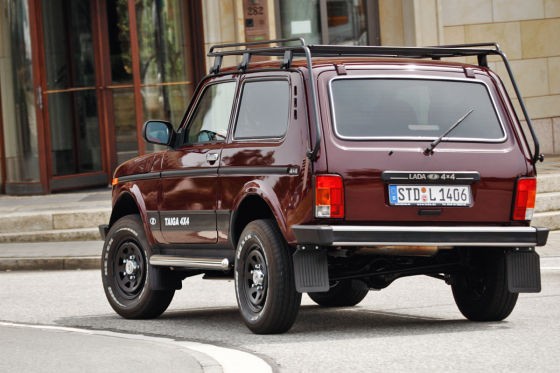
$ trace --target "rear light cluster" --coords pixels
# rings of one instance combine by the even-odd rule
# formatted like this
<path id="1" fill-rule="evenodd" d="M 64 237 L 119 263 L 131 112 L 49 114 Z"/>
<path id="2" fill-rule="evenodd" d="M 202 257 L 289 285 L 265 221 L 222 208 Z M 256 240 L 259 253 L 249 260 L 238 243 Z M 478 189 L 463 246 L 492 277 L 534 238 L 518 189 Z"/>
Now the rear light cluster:
<path id="1" fill-rule="evenodd" d="M 320 175 L 315 177 L 315 216 L 318 218 L 344 218 L 344 190 L 342 177 L 338 175 Z"/>
<path id="2" fill-rule="evenodd" d="M 536 195 L 536 188 L 537 182 L 536 178 L 521 178 L 517 180 L 516 192 L 514 201 L 513 216 L 513 220 L 523 220 L 527 221 L 532 219 L 535 205 Z"/>

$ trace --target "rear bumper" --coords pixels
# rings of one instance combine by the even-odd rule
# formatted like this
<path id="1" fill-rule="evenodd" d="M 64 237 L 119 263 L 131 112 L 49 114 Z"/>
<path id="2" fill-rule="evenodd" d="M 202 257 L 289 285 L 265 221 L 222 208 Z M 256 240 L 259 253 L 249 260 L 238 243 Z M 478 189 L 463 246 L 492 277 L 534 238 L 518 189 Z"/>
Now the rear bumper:
<path id="1" fill-rule="evenodd" d="M 424 226 L 420 227 L 400 226 L 342 226 L 320 225 L 296 225 L 292 227 L 298 245 L 311 244 L 323 246 L 381 246 L 385 245 L 396 246 L 477 246 L 500 247 L 527 247 L 544 246 L 547 241 L 549 230 L 545 228 L 531 227 L 499 227 L 477 226 Z"/>

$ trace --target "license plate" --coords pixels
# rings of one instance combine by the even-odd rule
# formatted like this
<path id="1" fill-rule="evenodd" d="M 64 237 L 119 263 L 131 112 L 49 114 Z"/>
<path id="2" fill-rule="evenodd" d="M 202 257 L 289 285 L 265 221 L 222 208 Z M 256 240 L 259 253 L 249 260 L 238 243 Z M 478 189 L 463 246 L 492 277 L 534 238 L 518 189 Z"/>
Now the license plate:
<path id="1" fill-rule="evenodd" d="M 472 203 L 472 199 L 470 186 L 452 185 L 389 185 L 389 204 L 395 206 L 470 206 Z"/>

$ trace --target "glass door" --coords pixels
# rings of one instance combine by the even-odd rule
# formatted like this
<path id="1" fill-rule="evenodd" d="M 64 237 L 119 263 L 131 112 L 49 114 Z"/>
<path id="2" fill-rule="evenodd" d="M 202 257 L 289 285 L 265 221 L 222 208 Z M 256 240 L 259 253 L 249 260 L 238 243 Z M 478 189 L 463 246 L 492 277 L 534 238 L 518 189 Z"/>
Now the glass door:
<path id="1" fill-rule="evenodd" d="M 50 173 L 52 190 L 107 183 L 107 175 L 103 172 L 102 148 L 101 150 L 97 82 L 98 81 L 95 56 L 96 46 L 92 14 L 94 7 L 91 0 L 43 0 L 41 5 L 44 49 L 44 111 L 49 135 L 48 148 L 50 152 Z"/>
<path id="2" fill-rule="evenodd" d="M 190 20 L 195 2 L 183 0 L 100 0 L 100 8 L 105 15 L 107 32 L 103 37 L 105 49 L 103 55 L 110 55 L 110 62 L 106 69 L 110 74 L 106 79 L 106 106 L 108 114 L 108 133 L 114 137 L 114 145 L 110 153 L 112 170 L 120 163 L 137 155 L 155 150 L 153 145 L 145 143 L 141 137 L 141 129 L 144 122 L 149 119 L 163 119 L 179 125 L 193 90 L 193 58 Z"/>
<path id="3" fill-rule="evenodd" d="M 164 119 L 179 125 L 193 90 L 194 53 L 193 40 L 198 40 L 191 28 L 193 14 L 199 14 L 201 6 L 198 1 L 178 0 L 35 0 L 40 10 L 37 17 L 38 28 L 42 31 L 40 40 L 42 63 L 40 69 L 42 96 L 41 104 L 45 126 L 45 145 L 48 162 L 49 190 L 57 190 L 108 184 L 110 175 L 118 164 L 135 156 L 155 150 L 152 145 L 146 145 L 141 136 L 142 124 L 148 119 Z"/>

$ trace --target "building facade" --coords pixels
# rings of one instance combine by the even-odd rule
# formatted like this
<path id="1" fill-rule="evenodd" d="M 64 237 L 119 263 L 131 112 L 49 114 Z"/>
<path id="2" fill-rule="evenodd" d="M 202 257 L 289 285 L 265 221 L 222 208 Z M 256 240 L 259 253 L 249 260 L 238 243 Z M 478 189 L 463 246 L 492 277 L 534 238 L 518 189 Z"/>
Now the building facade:
<path id="1" fill-rule="evenodd" d="M 303 37 L 310 43 L 389 45 L 434 45 L 498 41 L 509 56 L 530 114 L 547 153 L 560 153 L 560 44 L 553 42 L 560 38 L 560 0 L 195 0 L 0 0 L 0 192 L 11 194 L 39 194 L 108 184 L 115 168 L 121 161 L 155 150 L 141 139 L 141 129 L 144 121 L 151 118 L 166 119 L 178 126 L 197 83 L 212 64 L 204 55 L 212 44 Z M 501 73 L 503 68 L 496 61 L 492 66 Z"/>

